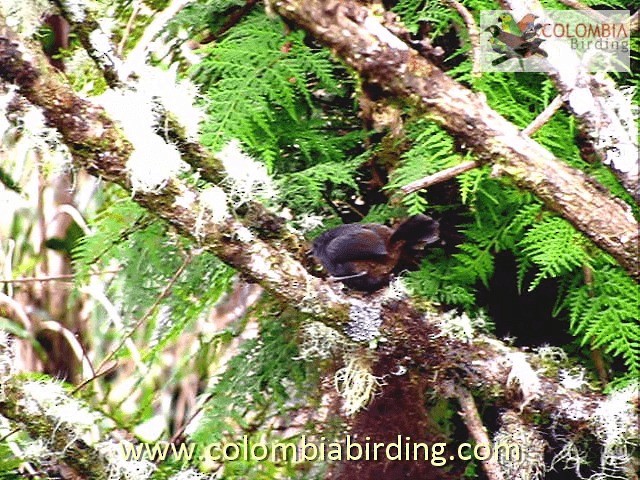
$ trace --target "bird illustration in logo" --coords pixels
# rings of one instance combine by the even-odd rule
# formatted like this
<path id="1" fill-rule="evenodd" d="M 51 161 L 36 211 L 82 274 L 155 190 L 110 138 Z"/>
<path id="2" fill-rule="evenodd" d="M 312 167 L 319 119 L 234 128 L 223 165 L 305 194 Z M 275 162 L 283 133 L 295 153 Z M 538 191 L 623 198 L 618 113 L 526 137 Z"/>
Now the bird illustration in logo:
<path id="1" fill-rule="evenodd" d="M 492 50 L 502 55 L 491 62 L 494 66 L 498 65 L 512 58 L 517 58 L 520 64 L 522 70 L 524 70 L 524 65 L 522 59 L 537 55 L 547 58 L 547 53 L 543 50 L 539 48 L 544 39 L 536 38 L 537 33 L 543 26 L 535 22 L 537 17 L 532 14 L 527 14 L 517 23 L 509 13 L 503 13 L 498 18 L 500 25 L 492 25 L 484 30 L 492 35 L 489 40 Z"/>
<path id="2" fill-rule="evenodd" d="M 533 14 L 526 14 L 519 22 L 515 22 L 511 14 L 507 13 L 503 13 L 498 17 L 503 31 L 521 36 L 523 40 L 528 41 L 532 39 L 536 36 L 538 31 L 542 28 L 542 24 L 534 22 L 537 16 Z"/>

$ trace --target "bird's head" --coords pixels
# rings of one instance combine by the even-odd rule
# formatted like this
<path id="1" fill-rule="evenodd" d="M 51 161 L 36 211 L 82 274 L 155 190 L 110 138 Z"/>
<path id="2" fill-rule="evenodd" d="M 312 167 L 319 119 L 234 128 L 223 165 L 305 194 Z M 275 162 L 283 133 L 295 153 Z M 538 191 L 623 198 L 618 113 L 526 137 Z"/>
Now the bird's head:
<path id="1" fill-rule="evenodd" d="M 436 242 L 440 240 L 439 231 L 439 222 L 426 215 L 420 214 L 411 217 L 399 225 L 390 238 L 390 243 L 404 241 L 407 247 L 415 249 L 421 249 L 425 246 Z"/>

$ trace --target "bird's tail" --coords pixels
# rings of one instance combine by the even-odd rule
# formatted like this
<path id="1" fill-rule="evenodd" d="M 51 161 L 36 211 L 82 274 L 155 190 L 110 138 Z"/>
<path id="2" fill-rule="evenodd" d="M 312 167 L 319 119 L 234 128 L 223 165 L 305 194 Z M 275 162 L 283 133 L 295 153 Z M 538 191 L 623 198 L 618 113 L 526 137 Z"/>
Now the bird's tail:
<path id="1" fill-rule="evenodd" d="M 426 215 L 420 214 L 411 217 L 399 225 L 390 238 L 391 243 L 401 241 L 405 241 L 408 246 L 420 244 L 429 244 L 437 242 L 440 239 L 439 234 L 439 222 Z"/>

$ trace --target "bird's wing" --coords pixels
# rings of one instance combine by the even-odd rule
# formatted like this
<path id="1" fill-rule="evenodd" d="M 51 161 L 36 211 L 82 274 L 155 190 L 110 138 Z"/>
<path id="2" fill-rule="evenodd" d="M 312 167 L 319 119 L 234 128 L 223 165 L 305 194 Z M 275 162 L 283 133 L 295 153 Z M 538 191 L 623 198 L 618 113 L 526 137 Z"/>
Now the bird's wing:
<path id="1" fill-rule="evenodd" d="M 361 228 L 355 229 L 345 234 L 336 237 L 327 244 L 326 248 L 326 252 L 332 259 L 334 263 L 338 263 L 371 260 L 388 255 L 386 241 L 390 235 L 390 228 L 382 226 L 376 226 L 384 229 L 371 228 L 367 225 L 360 225 Z"/>
<path id="2" fill-rule="evenodd" d="M 500 42 L 494 38 L 489 39 L 492 50 L 494 51 L 494 52 L 505 55 L 511 54 L 511 56 L 515 56 L 515 52 L 511 48 L 504 44 L 505 43 Z"/>
<path id="3" fill-rule="evenodd" d="M 515 48 L 524 43 L 524 40 L 518 36 L 507 32 L 501 31 L 496 38 L 511 48 Z"/>

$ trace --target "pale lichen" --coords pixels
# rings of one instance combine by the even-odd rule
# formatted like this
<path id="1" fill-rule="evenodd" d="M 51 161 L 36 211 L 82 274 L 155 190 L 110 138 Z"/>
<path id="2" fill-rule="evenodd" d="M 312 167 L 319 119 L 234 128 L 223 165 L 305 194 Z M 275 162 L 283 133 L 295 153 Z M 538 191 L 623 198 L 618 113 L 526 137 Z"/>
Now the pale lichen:
<path id="1" fill-rule="evenodd" d="M 349 338 L 356 342 L 370 342 L 381 334 L 379 330 L 382 323 L 382 311 L 380 305 L 375 303 L 369 303 L 355 299 L 350 302 L 349 319 L 346 328 L 346 333 Z"/>
<path id="2" fill-rule="evenodd" d="M 640 439 L 640 428 L 638 422 L 637 404 L 638 398 L 638 384 L 634 383 L 623 389 L 613 392 L 602 402 L 597 407 L 591 420 L 594 432 L 599 442 L 602 446 L 601 461 L 601 472 L 614 478 L 615 475 L 621 475 L 631 467 L 633 449 L 638 447 Z"/>
<path id="3" fill-rule="evenodd" d="M 92 445 L 100 440 L 100 432 L 101 416 L 88 408 L 78 401 L 70 397 L 64 390 L 61 384 L 51 381 L 30 381 L 23 384 L 22 389 L 24 393 L 21 403 L 26 412 L 32 415 L 44 415 L 57 423 L 56 427 L 63 425 L 75 432 L 85 443 Z"/>
<path id="4" fill-rule="evenodd" d="M 183 208 L 187 210 L 193 210 L 197 199 L 197 195 L 194 191 L 185 188 L 181 193 L 175 196 L 174 204 L 178 207 Z"/>
<path id="5" fill-rule="evenodd" d="M 569 399 L 563 399 L 558 406 L 558 412 L 564 418 L 570 421 L 578 422 L 589 421 L 591 414 L 591 405 L 585 401 L 577 399 L 573 400 Z"/>
<path id="6" fill-rule="evenodd" d="M 381 385 L 380 380 L 371 373 L 369 363 L 363 359 L 358 357 L 351 357 L 343 368 L 337 371 L 334 376 L 335 386 L 343 401 L 342 409 L 346 415 L 353 415 L 369 404 L 377 390 Z"/>
<path id="7" fill-rule="evenodd" d="M 4 386 L 6 382 L 14 373 L 14 356 L 13 343 L 9 334 L 0 328 L 0 401 L 4 395 Z"/>
<path id="8" fill-rule="evenodd" d="M 526 355 L 522 352 L 515 352 L 508 354 L 508 359 L 511 364 L 511 368 L 507 380 L 507 387 L 518 388 L 522 396 L 522 402 L 520 406 L 521 410 L 532 401 L 540 396 L 542 392 L 542 385 L 537 373 L 532 367 L 527 359 Z"/>
<path id="9" fill-rule="evenodd" d="M 3 0 L 0 4 L 0 11 L 6 19 L 7 25 L 15 31 L 26 37 L 32 37 L 42 25 L 42 21 L 44 17 L 55 12 L 55 10 L 52 3 L 46 0 Z"/>
<path id="10" fill-rule="evenodd" d="M 501 416 L 501 426 L 493 437 L 494 449 L 497 453 L 497 460 L 501 467 L 505 479 L 514 480 L 544 480 L 546 471 L 545 460 L 544 456 L 547 445 L 541 434 L 532 425 L 525 425 L 515 412 L 507 411 Z"/>
<path id="11" fill-rule="evenodd" d="M 168 143 L 159 135 L 155 131 L 158 118 L 153 101 L 146 92 L 127 90 L 109 90 L 97 99 L 113 119 L 118 121 L 134 148 L 126 164 L 129 174 L 133 191 L 152 192 L 156 193 L 167 185 L 169 181 L 180 173 L 188 169 L 188 165 L 182 161 L 180 153 L 175 146 Z"/>
<path id="12" fill-rule="evenodd" d="M 187 469 L 180 472 L 170 478 L 170 480 L 204 480 L 216 478 L 213 474 L 211 475 L 200 473 L 195 470 L 191 469 Z"/>
<path id="13" fill-rule="evenodd" d="M 16 87 L 10 86 L 0 90 L 0 153 L 5 170 L 10 171 L 14 162 L 17 171 L 24 173 L 26 165 L 37 164 L 45 175 L 56 174 L 68 170 L 71 164 L 71 155 L 69 149 L 63 141 L 57 129 L 50 127 L 40 109 L 20 101 Z M 12 102 L 16 102 L 11 109 L 9 107 Z M 18 104 L 22 108 L 15 108 Z"/>
<path id="14" fill-rule="evenodd" d="M 439 333 L 434 335 L 435 338 L 445 336 L 466 342 L 467 343 L 472 343 L 478 330 L 485 330 L 489 326 L 489 322 L 486 316 L 482 312 L 476 316 L 471 317 L 464 312 L 461 314 L 454 310 L 450 310 L 442 313 L 431 313 L 427 315 L 430 321 L 439 326 Z"/>
<path id="15" fill-rule="evenodd" d="M 184 79 L 179 79 L 177 72 L 178 65 L 176 64 L 167 70 L 148 66 L 141 67 L 137 70 L 138 80 L 137 86 L 138 90 L 145 92 L 148 96 L 161 104 L 163 108 L 173 115 L 179 124 L 184 128 L 187 139 L 192 140 L 197 140 L 199 132 L 199 125 L 205 116 L 204 111 L 197 106 L 200 95 L 198 89 L 191 81 Z"/>
<path id="16" fill-rule="evenodd" d="M 52 455 L 52 453 L 42 439 L 35 439 L 27 444 L 22 451 L 22 455 L 25 460 L 30 460 L 36 462 L 42 462 L 42 460 Z"/>
<path id="17" fill-rule="evenodd" d="M 589 111 L 593 111 L 596 107 L 594 98 L 589 88 L 585 87 L 581 88 L 575 88 L 569 93 L 568 101 L 571 108 L 576 115 L 581 115 Z"/>
<path id="18" fill-rule="evenodd" d="M 253 159 L 242 151 L 239 140 L 232 140 L 216 155 L 223 165 L 226 174 L 225 185 L 235 209 L 249 201 L 270 199 L 276 197 L 277 191 L 274 182 L 268 173 L 265 165 Z"/>
<path id="19" fill-rule="evenodd" d="M 381 298 L 382 303 L 397 301 L 407 298 L 409 295 L 409 291 L 405 283 L 402 278 L 394 278 L 386 289 L 383 290 Z"/>
<path id="20" fill-rule="evenodd" d="M 145 460 L 133 460 L 127 459 L 125 454 L 126 450 L 123 447 L 124 442 L 103 441 L 95 446 L 107 461 L 107 470 L 108 480 L 119 480 L 123 479 L 130 480 L 145 480 L 149 478 L 157 467 L 151 461 Z"/>
<path id="21" fill-rule="evenodd" d="M 323 217 L 306 213 L 303 213 L 293 220 L 292 223 L 296 230 L 302 234 L 304 234 L 321 226 L 323 222 Z M 287 218 L 282 211 L 281 216 Z M 292 217 L 289 211 L 289 218 L 293 218 Z"/>
<path id="22" fill-rule="evenodd" d="M 596 140 L 597 148 L 605 153 L 603 163 L 610 165 L 617 171 L 634 175 L 637 179 L 638 163 L 638 136 L 636 120 L 638 116 L 640 108 L 633 100 L 636 88 L 632 87 L 624 87 L 618 88 L 611 79 L 601 74 L 596 75 L 600 92 L 599 100 L 602 104 L 602 107 L 613 120 L 600 126 Z"/>
<path id="23" fill-rule="evenodd" d="M 574 368 L 569 370 L 565 369 L 560 370 L 559 375 L 559 381 L 563 388 L 570 390 L 575 390 L 579 391 L 589 384 L 586 378 L 586 373 L 584 369 L 578 368 Z"/>
<path id="24" fill-rule="evenodd" d="M 196 233 L 198 234 L 202 229 L 205 223 L 211 222 L 218 223 L 222 222 L 230 216 L 228 209 L 227 196 L 225 192 L 219 187 L 214 186 L 206 188 L 200 192 L 198 214 L 196 222 Z"/>
<path id="25" fill-rule="evenodd" d="M 181 156 L 175 146 L 167 144 L 163 139 L 156 135 L 150 134 L 144 144 L 134 144 L 135 149 L 130 156 L 126 164 L 133 191 L 157 193 L 161 190 L 175 177 L 182 172 L 187 170 L 188 166 L 181 160 Z"/>
<path id="26" fill-rule="evenodd" d="M 535 354 L 543 364 L 548 363 L 559 364 L 564 363 L 568 361 L 568 357 L 566 353 L 562 348 L 548 345 L 542 345 L 536 349 Z"/>
<path id="27" fill-rule="evenodd" d="M 61 2 L 64 8 L 65 12 L 69 17 L 72 22 L 79 23 L 83 22 L 86 18 L 87 12 L 86 13 L 87 6 L 87 2 L 82 0 L 62 0 Z"/>
<path id="28" fill-rule="evenodd" d="M 570 420 L 588 425 L 591 436 L 587 436 L 582 432 L 571 432 L 562 436 L 556 436 L 555 441 L 562 445 L 551 461 L 551 467 L 561 463 L 565 469 L 573 469 L 578 478 L 592 480 L 617 479 L 629 479 L 634 478 L 633 454 L 638 447 L 640 436 L 637 420 L 637 412 L 638 384 L 632 384 L 623 389 L 611 393 L 603 400 L 598 403 L 581 400 L 566 400 L 561 402 L 557 412 L 554 416 L 554 421 L 558 422 Z M 588 477 L 584 475 L 583 466 L 590 464 L 591 473 Z M 597 465 L 592 462 L 595 453 L 599 454 L 600 461 Z M 600 448 L 598 453 L 594 448 L 594 440 Z"/>
<path id="29" fill-rule="evenodd" d="M 243 243 L 247 243 L 251 242 L 255 240 L 255 236 L 254 235 L 248 228 L 243 226 L 243 227 L 238 228 L 235 232 L 235 236 L 239 241 Z"/>
<path id="30" fill-rule="evenodd" d="M 95 60 L 103 66 L 108 68 L 113 69 L 121 75 L 123 75 L 123 63 L 115 53 L 113 49 L 109 33 L 105 32 L 102 28 L 96 28 L 88 34 L 88 39 L 93 50 L 92 55 Z"/>
<path id="31" fill-rule="evenodd" d="M 349 341 L 340 333 L 336 330 L 318 321 L 310 321 L 303 324 L 300 329 L 301 342 L 299 348 L 299 358 L 306 360 L 326 359 L 338 354 L 344 353 L 349 347 Z"/>

